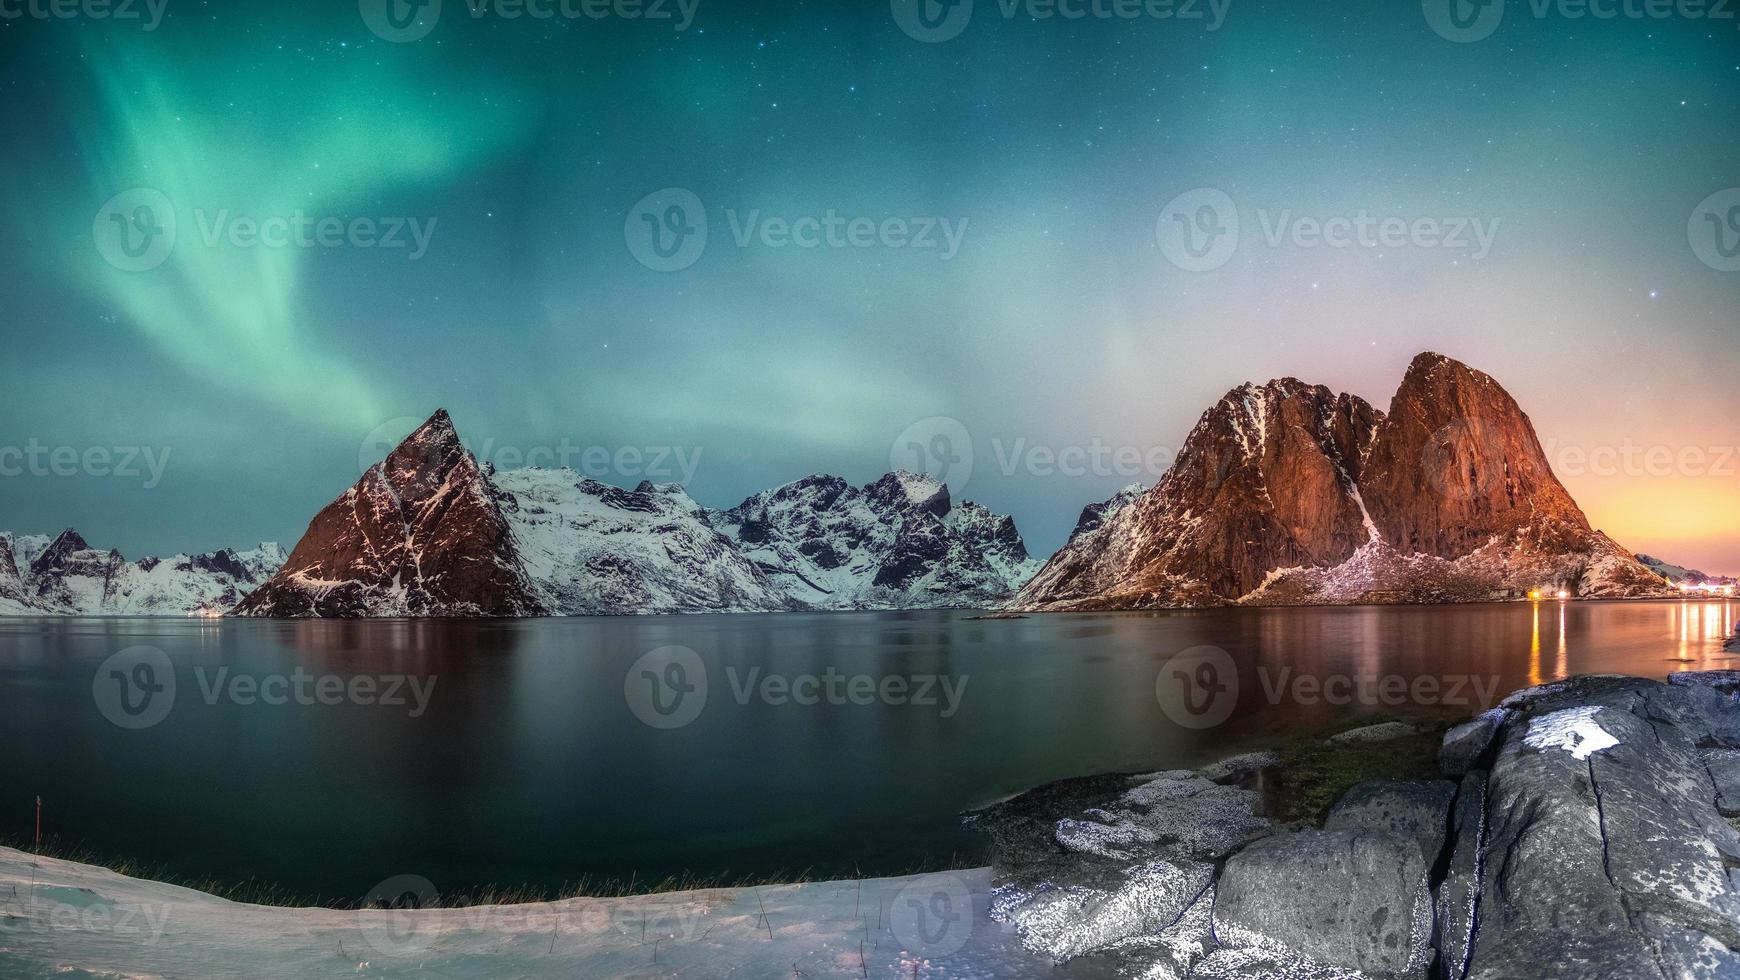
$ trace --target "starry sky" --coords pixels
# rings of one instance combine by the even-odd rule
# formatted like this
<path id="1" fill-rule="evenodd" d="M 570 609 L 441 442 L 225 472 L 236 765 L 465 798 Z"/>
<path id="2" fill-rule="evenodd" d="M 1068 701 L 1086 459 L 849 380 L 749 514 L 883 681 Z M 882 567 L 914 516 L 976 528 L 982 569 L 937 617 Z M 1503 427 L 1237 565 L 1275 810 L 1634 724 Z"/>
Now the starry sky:
<path id="1" fill-rule="evenodd" d="M 1493 373 L 1521 401 L 1591 520 L 1629 546 L 1715 571 L 1740 572 L 1740 274 L 1696 238 L 1704 208 L 1716 233 L 1740 186 L 1740 33 L 1734 20 L 1578 20 L 1513 1 L 1491 36 L 1462 44 L 1439 35 L 1419 3 L 1232 0 L 1217 28 L 1204 18 L 1042 18 L 1025 0 L 978 0 L 969 20 L 917 38 L 909 3 L 699 2 L 685 30 L 673 20 L 511 17 L 483 0 L 450 0 L 396 37 L 374 1 L 272 4 L 164 0 L 160 21 L 0 17 L 1 280 L 0 449 L 61 448 L 149 449 L 162 471 L 58 473 L 45 462 L 0 474 L 0 527 L 33 533 L 71 526 L 131 557 L 297 538 L 309 518 L 420 419 L 445 406 L 474 450 L 506 467 L 542 450 L 617 484 L 685 479 L 697 500 L 716 507 L 815 471 L 867 482 L 946 434 L 959 495 L 1014 515 L 1038 555 L 1059 547 L 1083 504 L 1147 482 L 1204 409 L 1236 383 L 1292 375 L 1386 405 L 1411 355 L 1434 348 Z M 1168 246 L 1180 196 L 1218 190 L 1239 221 L 1236 249 L 1206 270 Z M 1484 227 L 1488 248 L 1420 238 L 1324 247 L 1309 224 L 1363 215 Z M 337 239 L 261 245 L 244 229 L 303 216 L 344 227 Z M 865 237 L 800 248 L 778 231 L 832 215 L 861 221 Z M 141 257 L 115 247 L 162 240 L 164 209 L 175 224 L 171 250 Z M 651 231 L 687 237 L 676 258 L 648 252 Z M 1072 448 L 1101 450 L 1100 465 L 1060 468 Z"/>

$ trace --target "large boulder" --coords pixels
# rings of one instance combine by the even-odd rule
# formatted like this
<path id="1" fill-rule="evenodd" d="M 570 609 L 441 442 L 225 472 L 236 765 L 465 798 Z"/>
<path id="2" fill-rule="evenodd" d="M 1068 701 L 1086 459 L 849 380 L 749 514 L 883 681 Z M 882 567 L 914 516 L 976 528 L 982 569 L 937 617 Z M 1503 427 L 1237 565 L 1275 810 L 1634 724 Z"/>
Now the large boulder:
<path id="1" fill-rule="evenodd" d="M 1427 864 L 1415 839 L 1396 833 L 1366 830 L 1306 831 L 1262 838 L 1230 858 L 1216 890 L 1215 933 L 1222 945 L 1293 954 L 1326 966 L 1378 976 L 1416 976 L 1427 966 L 1432 923 Z"/>
<path id="2" fill-rule="evenodd" d="M 1481 714 L 1472 720 L 1453 727 L 1444 735 L 1440 750 L 1440 770 L 1445 777 L 1458 779 L 1471 770 L 1478 768 L 1491 747 L 1509 711 L 1502 708 L 1494 708 Z"/>
<path id="3" fill-rule="evenodd" d="M 1090 952 L 1107 951 L 1149 963 L 1158 976 L 1183 976 L 1192 961 L 1212 947 L 1207 910 L 1213 907 L 1214 862 L 1270 828 L 1270 821 L 1255 814 L 1259 796 L 1250 790 L 1223 785 L 1186 769 L 1133 777 L 1088 779 L 1026 793 L 981 815 L 978 822 L 992 833 L 998 886 L 991 909 L 993 919 L 1013 924 L 1027 946 L 1061 961 Z M 1270 760 L 1253 756 L 1222 770 L 1239 774 Z"/>
<path id="4" fill-rule="evenodd" d="M 1708 721 L 1690 689 L 1631 679 L 1599 678 L 1574 681 L 1510 701 L 1519 713 L 1508 722 L 1488 784 L 1487 830 L 1475 941 L 1467 975 L 1476 980 L 1572 976 L 1717 977 L 1699 965 L 1721 961 L 1714 951 L 1740 948 L 1740 901 L 1727 869 L 1740 861 L 1740 837 L 1716 810 L 1717 789 L 1697 752 L 1697 743 L 1711 736 Z"/>
<path id="5" fill-rule="evenodd" d="M 1352 787 L 1337 801 L 1326 818 L 1324 830 L 1373 830 L 1390 832 L 1415 840 L 1420 847 L 1422 859 L 1429 869 L 1435 865 L 1443 848 L 1449 827 L 1451 806 L 1457 794 L 1457 784 L 1439 780 L 1368 780 Z"/>

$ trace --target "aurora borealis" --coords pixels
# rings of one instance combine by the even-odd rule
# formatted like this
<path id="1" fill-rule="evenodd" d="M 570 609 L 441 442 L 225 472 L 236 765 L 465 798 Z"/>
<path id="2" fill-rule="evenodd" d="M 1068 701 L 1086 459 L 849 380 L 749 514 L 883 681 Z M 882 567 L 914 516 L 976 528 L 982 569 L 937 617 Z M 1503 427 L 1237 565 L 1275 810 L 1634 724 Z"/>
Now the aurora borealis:
<path id="1" fill-rule="evenodd" d="M 692 495 L 715 506 L 815 471 L 872 480 L 920 419 L 955 419 L 973 447 L 966 496 L 1014 515 L 1036 553 L 1059 546 L 1082 505 L 1156 476 L 1145 463 L 1068 476 L 1030 453 L 1144 460 L 1180 441 L 1203 409 L 1236 383 L 1292 374 L 1385 404 L 1410 356 L 1436 348 L 1496 375 L 1528 410 L 1568 486 L 1596 524 L 1629 546 L 1718 572 L 1740 572 L 1739 276 L 1693 248 L 1702 202 L 1740 184 L 1740 34 L 1732 20 L 1576 16 L 1513 1 L 1491 37 L 1460 44 L 1437 34 L 1419 4 L 1199 3 L 1205 17 L 1112 16 L 1044 14 L 1046 5 L 979 0 L 959 34 L 930 43 L 911 36 L 908 3 L 665 3 L 670 19 L 619 16 L 623 5 L 513 5 L 447 0 L 404 41 L 369 28 L 380 3 L 166 2 L 156 28 L 112 17 L 0 17 L 6 217 L 0 228 L 6 344 L 3 446 L 167 447 L 161 483 L 107 476 L 0 476 L 0 528 L 49 532 L 68 525 L 131 556 L 285 540 L 357 473 L 359 453 L 445 406 L 467 439 L 503 466 L 553 446 L 598 451 L 598 476 L 632 486 L 657 451 L 693 461 Z M 1161 247 L 1170 203 L 1201 187 L 1222 192 L 1239 217 L 1238 247 L 1213 269 L 1183 269 Z M 102 253 L 111 199 L 144 187 L 173 210 L 174 249 L 152 269 L 120 269 Z M 1360 217 L 1471 224 L 1491 233 L 1489 253 L 1411 238 L 1326 245 L 1323 230 Z M 642 201 L 650 230 L 704 247 L 667 272 L 635 251 Z M 916 244 L 924 224 L 957 231 L 958 255 Z M 706 238 L 680 239 L 699 227 L 666 188 L 702 203 Z"/>

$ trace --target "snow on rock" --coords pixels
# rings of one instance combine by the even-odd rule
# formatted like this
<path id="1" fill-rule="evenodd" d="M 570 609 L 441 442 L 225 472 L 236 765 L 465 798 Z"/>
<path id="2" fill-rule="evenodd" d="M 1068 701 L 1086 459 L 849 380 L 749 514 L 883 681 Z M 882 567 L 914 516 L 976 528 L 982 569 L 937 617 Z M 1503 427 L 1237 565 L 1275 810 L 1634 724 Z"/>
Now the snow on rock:
<path id="1" fill-rule="evenodd" d="M 1602 709 L 1598 706 L 1583 706 L 1565 709 L 1531 719 L 1523 744 L 1538 749 L 1559 749 L 1570 753 L 1576 759 L 1581 760 L 1596 752 L 1613 747 L 1620 743 L 1596 721 L 1596 716 Z"/>

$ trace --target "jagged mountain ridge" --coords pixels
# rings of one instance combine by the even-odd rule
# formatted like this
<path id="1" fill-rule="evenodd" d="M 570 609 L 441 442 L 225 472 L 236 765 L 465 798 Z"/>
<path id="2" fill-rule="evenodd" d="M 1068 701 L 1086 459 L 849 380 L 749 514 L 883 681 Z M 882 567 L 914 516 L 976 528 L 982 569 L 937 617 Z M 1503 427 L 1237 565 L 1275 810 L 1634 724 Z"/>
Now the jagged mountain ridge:
<path id="1" fill-rule="evenodd" d="M 725 512 L 701 507 L 678 485 L 616 488 L 566 470 L 532 468 L 500 473 L 479 465 L 461 443 L 446 412 L 441 411 L 316 517 L 280 572 L 239 606 L 238 615 L 303 617 L 583 615 L 696 612 L 763 612 L 813 609 L 993 606 L 1007 599 L 1035 568 L 1011 519 L 968 502 L 954 507 L 944 486 L 912 474 L 896 473 L 858 489 L 835 477 L 815 476 L 754 496 Z"/>
<path id="2" fill-rule="evenodd" d="M 1172 468 L 1152 491 L 1116 507 L 1100 526 L 1078 533 L 1010 603 L 1011 608 L 1031 610 L 1146 608 L 1174 606 L 1472 601 L 1516 598 L 1542 586 L 1586 597 L 1666 595 L 1666 582 L 1590 524 L 1550 468 L 1529 418 L 1493 378 L 1442 355 L 1425 352 L 1414 359 L 1386 414 L 1357 398 L 1289 379 L 1235 389 L 1203 415 Z"/>
<path id="3" fill-rule="evenodd" d="M 264 543 L 249 551 L 226 549 L 211 553 L 127 560 L 117 551 L 92 548 L 76 530 L 68 528 L 57 536 L 0 534 L 0 615 L 167 616 L 216 613 L 228 609 L 273 575 L 287 557 L 277 543 Z"/>
<path id="4" fill-rule="evenodd" d="M 644 483 L 629 491 L 580 476 L 569 469 L 533 469 L 497 473 L 493 479 L 501 494 L 502 508 L 540 603 L 552 613 L 566 615 L 667 613 L 712 611 L 767 612 L 804 608 L 783 592 L 729 540 L 713 528 L 708 513 L 679 486 Z"/>
<path id="5" fill-rule="evenodd" d="M 812 609 L 858 609 L 976 607 L 1000 603 L 1037 570 L 1012 519 L 969 501 L 954 505 L 947 486 L 925 476 L 899 470 L 859 488 L 836 476 L 812 476 L 750 497 L 732 509 L 708 514 L 713 525 L 738 542 L 746 554 L 788 595 Z"/>

